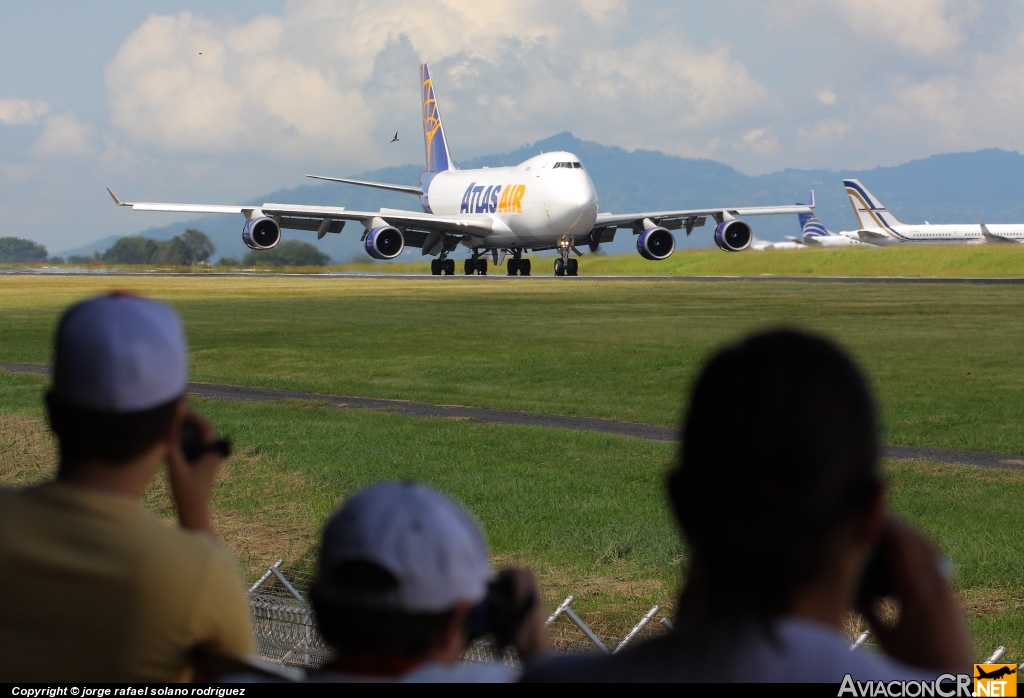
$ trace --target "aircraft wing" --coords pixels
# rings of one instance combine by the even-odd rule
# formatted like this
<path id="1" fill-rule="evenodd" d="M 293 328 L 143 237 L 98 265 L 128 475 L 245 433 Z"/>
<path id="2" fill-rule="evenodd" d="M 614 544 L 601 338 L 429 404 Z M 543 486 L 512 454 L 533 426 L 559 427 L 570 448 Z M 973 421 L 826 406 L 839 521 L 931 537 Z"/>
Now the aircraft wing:
<path id="1" fill-rule="evenodd" d="M 1019 241 L 992 233 L 984 222 L 980 218 L 979 222 L 982 234 L 986 242 L 1009 243 L 1016 243 Z"/>
<path id="2" fill-rule="evenodd" d="M 259 207 L 264 214 L 279 219 L 282 227 L 297 229 L 316 229 L 326 217 L 339 222 L 352 220 L 374 225 L 376 220 L 400 228 L 445 232 L 460 236 L 469 235 L 484 237 L 505 224 L 488 214 L 462 214 L 454 216 L 446 216 L 396 209 L 383 208 L 376 212 L 348 210 L 342 207 L 314 206 L 267 203 Z"/>
<path id="3" fill-rule="evenodd" d="M 892 237 L 884 233 L 874 231 L 866 229 L 855 231 L 860 240 L 873 244 L 884 244 L 892 241 Z"/>
<path id="4" fill-rule="evenodd" d="M 685 227 L 689 235 L 693 227 L 703 226 L 707 217 L 711 216 L 717 220 L 740 216 L 802 214 L 812 212 L 814 205 L 794 205 L 761 207 L 711 208 L 669 211 L 661 211 L 621 214 L 599 213 L 593 228 L 633 228 L 638 229 L 648 220 L 667 229 L 677 229 Z"/>
<path id="5" fill-rule="evenodd" d="M 391 225 L 415 233 L 406 240 L 414 247 L 420 239 L 426 240 L 432 232 L 447 233 L 458 236 L 485 237 L 496 230 L 503 230 L 506 226 L 501 220 L 489 214 L 461 214 L 454 216 L 441 216 L 419 212 L 385 208 L 378 211 L 357 211 L 339 207 L 267 203 L 260 205 L 221 205 L 133 202 L 121 202 L 108 187 L 108 193 L 118 206 L 130 207 L 134 210 L 176 212 L 234 214 L 243 213 L 248 217 L 262 215 L 269 216 L 278 221 L 282 228 L 330 232 L 340 232 L 347 221 L 358 221 L 368 227 L 380 225 Z"/>
<path id="6" fill-rule="evenodd" d="M 424 192 L 419 186 L 409 186 L 374 182 L 344 178 L 329 177 L 325 176 L 307 174 L 306 177 L 320 180 L 327 181 L 344 183 L 373 188 L 412 194 L 422 196 Z"/>

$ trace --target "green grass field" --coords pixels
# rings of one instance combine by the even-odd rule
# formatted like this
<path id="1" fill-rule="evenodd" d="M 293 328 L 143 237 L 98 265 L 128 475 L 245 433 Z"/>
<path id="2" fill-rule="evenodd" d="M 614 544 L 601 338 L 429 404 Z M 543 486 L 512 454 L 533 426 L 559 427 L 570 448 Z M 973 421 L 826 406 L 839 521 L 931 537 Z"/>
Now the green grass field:
<path id="1" fill-rule="evenodd" d="M 719 345 L 761 327 L 788 325 L 811 329 L 838 340 L 857 357 L 878 389 L 888 443 L 1024 453 L 1024 361 L 1024 289 L 1014 286 L 757 283 L 657 283 L 459 278 L 397 279 L 250 277 L 7 277 L 0 277 L 0 361 L 47 363 L 54 324 L 62 308 L 74 300 L 117 287 L 168 299 L 183 313 L 192 350 L 192 376 L 198 380 L 332 393 L 585 415 L 664 425 L 677 425 L 684 392 L 705 358 Z"/>
<path id="2" fill-rule="evenodd" d="M 167 298 L 183 313 L 193 351 L 193 378 L 304 390 L 585 414 L 674 425 L 686 386 L 712 348 L 751 329 L 782 323 L 812 328 L 843 341 L 863 363 L 879 392 L 890 442 L 1023 453 L 1020 348 L 1024 339 L 1024 292 L 1013 287 L 804 284 L 667 284 L 451 279 L 369 280 L 357 279 L 140 277 L 0 277 L 0 361 L 47 363 L 54 322 L 67 303 L 115 287 Z M 202 400 L 199 407 L 236 441 L 240 454 L 228 464 L 217 493 L 218 529 L 251 578 L 280 556 L 299 577 L 310 566 L 319 527 L 338 501 L 362 485 L 384 478 L 416 478 L 438 486 L 466 503 L 484 524 L 499 562 L 523 562 L 538 570 L 549 605 L 574 592 L 578 611 L 605 637 L 621 637 L 654 602 L 670 609 L 685 556 L 664 505 L 661 485 L 673 446 L 613 436 L 404 416 L 297 402 L 249 404 Z M 1015 658 L 1024 653 L 1024 520 L 1024 473 L 891 461 L 887 466 L 893 508 L 935 537 L 959 567 L 955 582 L 972 620 L 979 655 L 1005 643 Z M 37 481 L 52 472 L 52 449 L 39 408 L 43 377 L 0 374 L 0 485 Z M 166 488 L 159 483 L 148 496 L 152 507 L 170 516 Z M 560 643 L 580 642 L 572 628 L 559 629 Z"/>
<path id="3" fill-rule="evenodd" d="M 877 248 L 774 250 L 725 253 L 716 248 L 680 250 L 667 260 L 656 262 L 645 260 L 635 253 L 605 256 L 586 254 L 580 259 L 580 275 L 726 276 L 754 276 L 768 274 L 782 276 L 1022 277 L 1024 274 L 1024 245 L 947 245 Z M 429 261 L 415 255 L 412 262 L 378 263 L 369 258 L 323 267 L 286 268 L 258 267 L 253 271 L 323 272 L 327 271 L 382 272 L 405 274 L 429 274 Z M 553 258 L 532 256 L 534 275 L 551 275 Z M 228 272 L 239 269 L 231 267 L 205 267 L 201 268 L 168 268 L 175 271 L 208 272 Z M 490 273 L 505 274 L 505 269 L 492 269 Z M 461 275 L 461 258 L 456 267 Z M 123 267 L 131 269 L 141 269 L 154 267 Z"/>

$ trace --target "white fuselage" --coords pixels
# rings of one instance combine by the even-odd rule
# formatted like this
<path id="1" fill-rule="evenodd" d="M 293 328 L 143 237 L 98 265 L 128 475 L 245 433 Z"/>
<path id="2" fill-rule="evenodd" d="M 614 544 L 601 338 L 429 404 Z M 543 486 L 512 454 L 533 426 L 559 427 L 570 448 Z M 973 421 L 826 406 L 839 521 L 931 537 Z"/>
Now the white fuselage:
<path id="1" fill-rule="evenodd" d="M 858 236 L 865 241 L 877 245 L 884 245 L 908 243 L 960 244 L 982 244 L 988 242 L 999 242 L 985 237 L 980 224 L 931 224 L 915 225 L 901 224 L 867 229 L 872 235 Z M 1024 243 L 1024 224 L 994 224 L 985 226 L 992 235 L 1010 241 Z"/>
<path id="2" fill-rule="evenodd" d="M 803 240 L 804 244 L 823 247 L 842 247 L 858 245 L 865 245 L 862 241 L 854 235 L 844 231 L 836 234 L 811 236 L 804 236 Z"/>
<path id="3" fill-rule="evenodd" d="M 421 185 L 426 193 L 421 199 L 425 212 L 441 215 L 476 214 L 490 216 L 493 221 L 493 232 L 486 237 L 486 248 L 512 248 L 555 246 L 562 237 L 573 240 L 587 236 L 593 228 L 598 210 L 598 196 L 592 181 L 576 156 L 566 152 L 552 152 L 535 156 L 516 166 L 425 173 L 421 179 Z M 463 244 L 475 246 L 471 239 L 464 239 Z"/>

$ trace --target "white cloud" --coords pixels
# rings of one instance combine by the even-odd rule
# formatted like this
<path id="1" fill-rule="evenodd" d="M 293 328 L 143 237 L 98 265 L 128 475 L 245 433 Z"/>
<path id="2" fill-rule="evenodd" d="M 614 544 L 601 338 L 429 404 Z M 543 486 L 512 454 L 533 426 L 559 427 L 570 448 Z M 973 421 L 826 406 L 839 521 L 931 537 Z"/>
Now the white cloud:
<path id="1" fill-rule="evenodd" d="M 839 5 L 845 13 L 849 25 L 860 37 L 881 43 L 893 43 L 905 51 L 925 57 L 933 58 L 945 55 L 962 44 L 967 37 L 953 12 L 962 8 L 954 8 L 945 0 L 851 0 L 845 0 Z M 957 2 L 962 6 L 970 2 Z"/>
<path id="2" fill-rule="evenodd" d="M 743 134 L 740 140 L 735 146 L 740 149 L 745 148 L 759 155 L 769 155 L 779 152 L 780 148 L 778 138 L 770 133 L 770 131 L 767 127 L 763 127 L 750 130 Z"/>
<path id="3" fill-rule="evenodd" d="M 847 134 L 851 128 L 850 124 L 838 119 L 827 119 L 819 121 L 808 127 L 800 127 L 797 132 L 798 136 L 801 140 L 812 141 L 817 143 L 833 141 L 841 138 Z"/>
<path id="4" fill-rule="evenodd" d="M 50 106 L 45 101 L 30 99 L 0 99 L 0 122 L 10 125 L 29 124 L 35 123 L 39 118 L 49 112 Z"/>
<path id="5" fill-rule="evenodd" d="M 549 3 L 538 0 L 500 0 L 483 6 L 463 0 L 310 0 L 290 4 L 282 16 L 261 16 L 243 25 L 224 26 L 190 13 L 150 17 L 127 38 L 105 71 L 113 122 L 133 143 L 168 153 L 218 153 L 263 151 L 282 159 L 324 158 L 327 154 L 366 164 L 380 161 L 380 133 L 397 123 L 418 123 L 417 62 L 430 61 L 450 139 L 456 134 L 452 121 L 462 128 L 455 137 L 462 151 L 510 147 L 563 130 L 627 146 L 691 152 L 712 138 L 711 132 L 763 103 L 768 92 L 724 46 L 701 52 L 670 31 L 617 46 L 615 38 L 627 19 L 627 6 L 619 1 Z"/>
<path id="6" fill-rule="evenodd" d="M 827 105 L 834 105 L 837 101 L 837 96 L 832 87 L 828 87 L 821 90 L 815 95 L 820 103 Z"/>
<path id="7" fill-rule="evenodd" d="M 932 146 L 947 149 L 963 149 L 998 146 L 1007 147 L 1024 137 L 1024 124 L 1019 117 L 1024 111 L 1024 72 L 1020 67 L 1024 62 L 1024 32 L 1015 42 L 1002 52 L 975 55 L 964 70 L 939 74 L 924 80 L 897 86 L 893 91 L 893 103 L 879 108 L 873 116 L 883 127 L 915 130 L 922 134 Z"/>
<path id="8" fill-rule="evenodd" d="M 93 128 L 91 124 L 80 121 L 73 112 L 68 112 L 48 117 L 44 121 L 42 131 L 32 147 L 33 153 L 39 157 L 46 158 L 72 158 L 88 156 L 94 154 L 96 150 L 93 141 Z"/>

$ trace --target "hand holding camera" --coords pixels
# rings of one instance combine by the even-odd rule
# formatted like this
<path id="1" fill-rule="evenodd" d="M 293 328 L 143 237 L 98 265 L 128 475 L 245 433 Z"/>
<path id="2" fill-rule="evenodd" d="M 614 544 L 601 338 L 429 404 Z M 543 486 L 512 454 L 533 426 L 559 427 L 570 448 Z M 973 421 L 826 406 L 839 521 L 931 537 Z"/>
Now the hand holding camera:
<path id="1" fill-rule="evenodd" d="M 189 412 L 183 400 L 174 442 L 170 444 L 167 453 L 167 465 L 172 494 L 181 527 L 204 532 L 213 537 L 213 531 L 210 514 L 210 501 L 218 467 L 231 451 L 230 441 L 217 438 L 212 422 L 197 414 Z"/>
<path id="2" fill-rule="evenodd" d="M 889 655 L 913 666 L 942 670 L 969 669 L 974 660 L 971 642 L 959 604 L 950 587 L 944 571 L 946 567 L 936 547 L 926 536 L 894 518 L 889 517 L 883 530 L 875 553 L 867 566 L 858 596 L 858 608 L 869 620 L 872 632 Z M 895 624 L 888 625 L 880 619 L 874 607 L 877 600 L 890 595 L 900 603 L 899 616 Z"/>
<path id="3" fill-rule="evenodd" d="M 548 645 L 545 613 L 539 598 L 532 573 L 525 569 L 511 568 L 502 570 L 490 584 L 486 598 L 471 611 L 466 620 L 466 631 L 469 641 L 488 636 L 492 637 L 499 652 L 510 646 L 515 648 L 520 658 L 524 660 L 538 652 L 546 650 Z"/>

